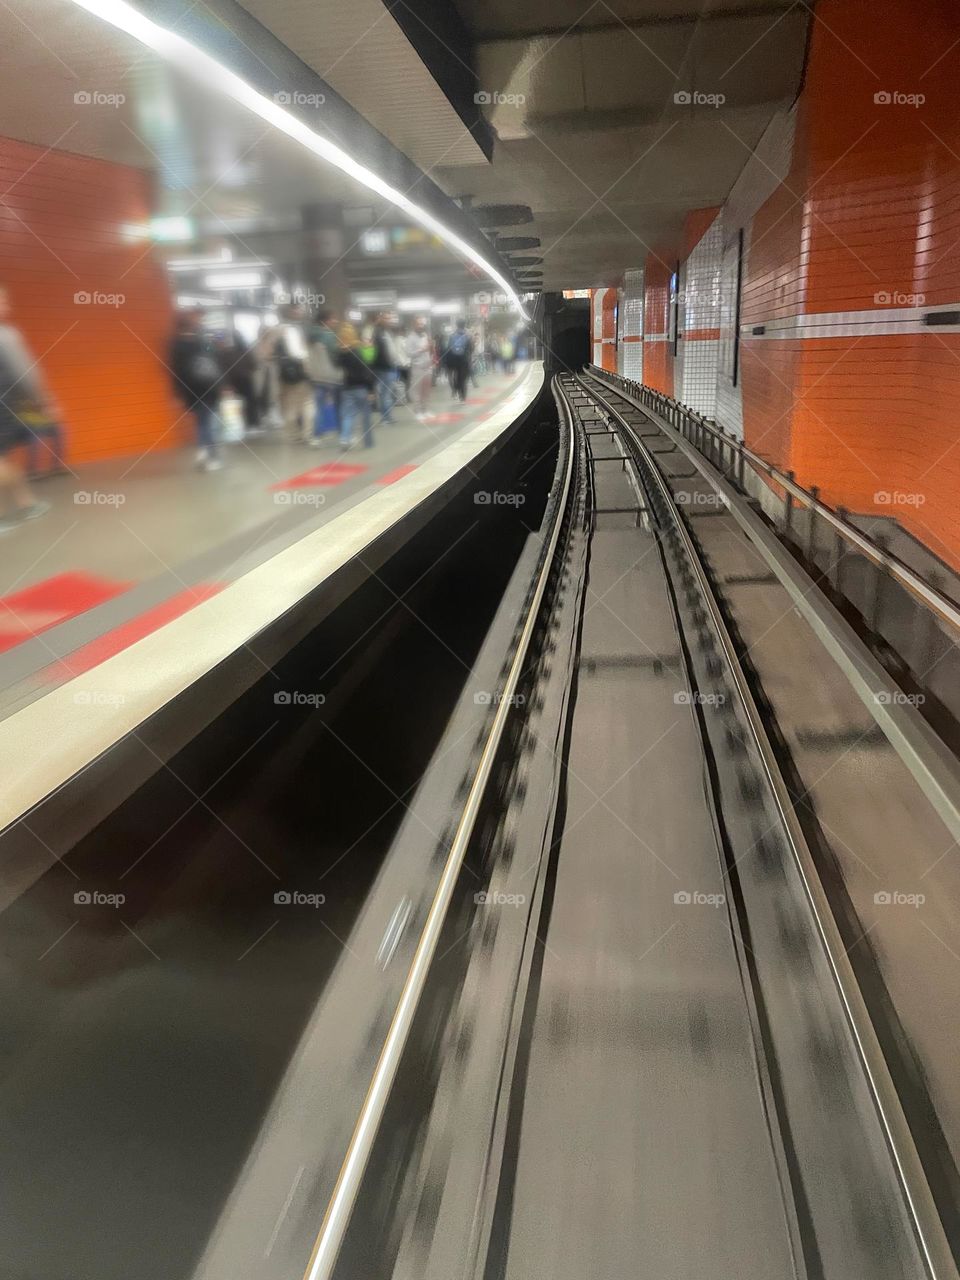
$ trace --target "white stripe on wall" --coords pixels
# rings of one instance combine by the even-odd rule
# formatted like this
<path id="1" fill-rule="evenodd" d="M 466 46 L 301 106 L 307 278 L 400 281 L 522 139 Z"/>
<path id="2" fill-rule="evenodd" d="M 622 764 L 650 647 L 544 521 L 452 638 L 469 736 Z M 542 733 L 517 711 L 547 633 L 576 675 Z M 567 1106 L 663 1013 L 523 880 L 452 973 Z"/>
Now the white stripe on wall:
<path id="1" fill-rule="evenodd" d="M 925 306 L 897 307 L 881 307 L 872 309 L 818 313 L 804 313 L 788 317 L 742 323 L 740 330 L 742 338 L 751 340 L 806 339 L 951 332 L 960 333 L 960 326 L 949 324 L 926 324 L 923 319 L 926 315 L 960 311 L 960 302 Z M 756 328 L 762 328 L 764 333 L 755 333 Z"/>

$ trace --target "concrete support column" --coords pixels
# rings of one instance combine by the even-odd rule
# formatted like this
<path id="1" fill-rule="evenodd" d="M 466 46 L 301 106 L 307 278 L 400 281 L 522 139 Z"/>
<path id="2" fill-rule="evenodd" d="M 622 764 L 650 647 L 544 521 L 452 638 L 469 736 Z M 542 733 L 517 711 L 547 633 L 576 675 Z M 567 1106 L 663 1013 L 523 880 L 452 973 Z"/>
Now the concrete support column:
<path id="1" fill-rule="evenodd" d="M 344 230 L 342 205 L 333 203 L 305 205 L 302 210 L 303 228 L 303 257 L 305 282 L 311 291 L 324 297 L 324 306 L 330 307 L 340 318 L 345 316 L 349 302 L 349 286 L 344 257 L 350 243 Z"/>

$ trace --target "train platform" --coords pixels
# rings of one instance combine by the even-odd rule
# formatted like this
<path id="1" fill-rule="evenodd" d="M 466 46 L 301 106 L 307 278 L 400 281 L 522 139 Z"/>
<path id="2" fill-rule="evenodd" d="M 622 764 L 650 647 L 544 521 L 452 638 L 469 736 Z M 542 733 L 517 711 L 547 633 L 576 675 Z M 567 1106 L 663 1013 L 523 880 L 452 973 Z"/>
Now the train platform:
<path id="1" fill-rule="evenodd" d="M 374 446 L 342 451 L 335 436 L 322 437 L 319 447 L 287 443 L 271 433 L 225 446 L 225 468 L 213 474 L 196 469 L 193 447 L 86 465 L 38 483 L 37 492 L 52 505 L 46 518 L 25 523 L 4 539 L 0 594 L 0 717 L 66 679 L 87 671 L 217 593 L 230 582 L 376 492 L 411 473 L 420 463 L 495 414 L 526 379 L 525 366 L 510 376 L 492 373 L 471 389 L 465 403 L 454 402 L 446 385 L 436 387 L 428 417 L 418 422 L 409 406 L 396 407 L 394 424 L 374 425 Z"/>

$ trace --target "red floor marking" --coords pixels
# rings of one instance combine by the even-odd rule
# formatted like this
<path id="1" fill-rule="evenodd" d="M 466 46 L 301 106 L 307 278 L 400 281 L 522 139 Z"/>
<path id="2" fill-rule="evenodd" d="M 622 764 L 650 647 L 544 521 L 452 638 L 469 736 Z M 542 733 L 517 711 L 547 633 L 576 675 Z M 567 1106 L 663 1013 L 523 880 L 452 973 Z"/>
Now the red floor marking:
<path id="1" fill-rule="evenodd" d="M 403 465 L 387 473 L 378 479 L 376 483 L 382 485 L 386 485 L 391 484 L 409 474 L 416 469 L 416 465 Z"/>
<path id="2" fill-rule="evenodd" d="M 87 672 L 161 627 L 188 612 L 197 605 L 219 593 L 225 584 L 198 584 L 184 590 L 81 647 L 63 659 L 46 668 L 40 675 L 49 682 L 64 680 Z"/>
<path id="3" fill-rule="evenodd" d="M 64 621 L 99 605 L 126 591 L 133 584 L 98 577 L 84 572 L 69 572 L 52 577 L 25 589 L 0 598 L 0 652 L 6 651 Z"/>
<path id="4" fill-rule="evenodd" d="M 453 423 L 462 420 L 465 414 L 459 413 L 436 413 L 427 415 L 430 421 L 443 424 Z"/>
<path id="5" fill-rule="evenodd" d="M 280 482 L 270 487 L 270 491 L 307 487 L 327 487 L 334 486 L 363 473 L 369 469 L 364 465 L 332 462 L 319 465 L 299 475 Z"/>

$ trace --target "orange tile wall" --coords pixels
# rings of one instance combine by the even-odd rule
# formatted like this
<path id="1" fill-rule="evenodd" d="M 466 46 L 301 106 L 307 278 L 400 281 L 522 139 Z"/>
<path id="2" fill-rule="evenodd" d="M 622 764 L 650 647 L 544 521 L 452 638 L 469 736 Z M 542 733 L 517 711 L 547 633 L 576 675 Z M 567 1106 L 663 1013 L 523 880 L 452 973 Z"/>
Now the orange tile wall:
<path id="1" fill-rule="evenodd" d="M 683 255 L 684 259 L 689 256 L 710 227 L 720 210 L 720 206 L 713 206 L 707 208 L 692 210 L 685 216 L 683 234 L 684 244 Z"/>
<path id="2" fill-rule="evenodd" d="M 670 295 L 669 284 L 671 268 L 655 254 L 649 254 L 645 261 L 644 334 L 660 334 L 670 332 Z M 643 354 L 644 383 L 666 395 L 674 396 L 674 361 L 672 345 L 669 341 L 644 341 Z"/>
<path id="3" fill-rule="evenodd" d="M 814 11 L 810 50 L 791 173 L 753 220 L 743 292 L 743 322 L 807 312 L 885 309 L 875 300 L 878 293 L 924 294 L 927 305 L 960 301 L 960 122 L 956 86 L 960 81 L 960 10 L 946 0 L 821 0 Z M 744 425 L 747 442 L 784 467 L 794 467 L 802 484 L 818 483 L 827 501 L 860 512 L 891 514 L 938 555 L 960 568 L 960 334 L 913 335 L 741 342 Z M 892 507 L 874 500 L 877 492 L 920 494 L 922 505 Z M 925 95 L 921 106 L 873 101 L 880 91 Z"/>
<path id="4" fill-rule="evenodd" d="M 804 309 L 804 277 L 801 261 L 802 204 L 791 189 L 780 187 L 754 218 L 744 274 L 741 307 L 741 324 L 750 325 L 769 319 L 790 316 Z M 797 364 L 804 343 L 791 340 L 764 341 L 746 336 L 741 339 L 740 361 L 745 439 L 749 446 L 785 470 L 793 466 L 791 448 L 797 381 Z"/>
<path id="5" fill-rule="evenodd" d="M 602 350 L 602 368 L 610 372 L 617 372 L 616 328 L 617 320 L 618 292 L 617 288 L 611 287 L 606 290 L 602 302 L 602 336 L 604 340 Z"/>
<path id="6" fill-rule="evenodd" d="M 171 302 L 164 271 L 144 244 L 125 241 L 121 228 L 145 223 L 151 213 L 150 176 L 139 170 L 0 137 L 0 282 L 8 288 L 15 322 L 28 341 L 62 410 L 68 436 L 68 460 L 73 464 L 97 458 L 131 455 L 181 444 L 191 433 L 172 394 L 164 362 L 172 324 Z M 76 304 L 75 293 L 124 294 L 123 306 Z"/>

